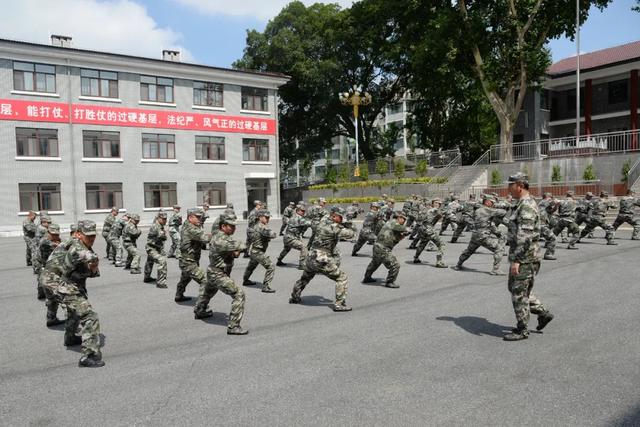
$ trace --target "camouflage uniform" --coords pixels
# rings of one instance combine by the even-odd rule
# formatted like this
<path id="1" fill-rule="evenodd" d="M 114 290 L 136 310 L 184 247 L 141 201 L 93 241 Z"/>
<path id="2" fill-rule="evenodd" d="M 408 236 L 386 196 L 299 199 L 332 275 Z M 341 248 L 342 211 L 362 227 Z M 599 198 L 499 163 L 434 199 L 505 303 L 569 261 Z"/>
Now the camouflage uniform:
<path id="1" fill-rule="evenodd" d="M 538 208 L 534 199 L 528 194 L 518 200 L 518 201 L 510 216 L 508 237 L 509 245 L 509 261 L 519 263 L 519 272 L 516 276 L 509 269 L 508 288 L 512 298 L 512 303 L 517 322 L 517 326 L 514 334 L 522 336 L 516 338 L 522 339 L 528 336 L 528 324 L 531 313 L 538 315 L 539 329 L 542 322 L 553 317 L 540 301 L 532 292 L 534 284 L 534 277 L 538 272 L 540 267 L 539 250 L 540 221 Z"/>
<path id="2" fill-rule="evenodd" d="M 400 265 L 397 259 L 392 253 L 392 249 L 408 234 L 406 226 L 394 219 L 385 223 L 379 234 L 377 236 L 376 241 L 373 247 L 373 257 L 366 269 L 363 282 L 373 282 L 372 275 L 379 267 L 380 265 L 384 265 L 388 270 L 388 274 L 386 280 L 386 287 L 395 288 L 399 287 L 395 282 L 399 273 Z"/>
<path id="3" fill-rule="evenodd" d="M 254 228 L 251 243 L 250 256 L 250 260 L 243 276 L 243 285 L 245 286 L 254 284 L 250 281 L 250 277 L 258 265 L 262 265 L 266 270 L 262 286 L 262 292 L 268 293 L 275 292 L 270 286 L 273 279 L 275 271 L 274 263 L 266 253 L 270 240 L 276 238 L 276 233 L 269 228 L 264 224 L 259 221 Z M 270 217 L 269 213 L 264 211 L 257 211 L 258 218 L 265 216 Z"/>
<path id="4" fill-rule="evenodd" d="M 114 262 L 116 267 L 122 267 L 123 263 L 124 249 L 121 240 L 123 230 L 128 221 L 123 218 L 116 218 L 116 220 L 112 226 L 110 230 L 109 237 L 114 254 Z M 126 215 L 125 218 L 129 218 Z"/>
<path id="5" fill-rule="evenodd" d="M 281 237 L 283 235 L 288 223 L 288 222 L 295 212 L 295 206 L 292 201 L 288 206 L 284 209 L 282 217 L 282 224 L 280 229 L 279 234 Z"/>
<path id="6" fill-rule="evenodd" d="M 59 227 L 56 223 L 49 225 L 50 233 L 41 239 L 39 246 L 38 260 L 40 265 L 44 267 L 49 257 L 55 248 L 60 244 L 59 231 Z M 41 268 L 40 273 L 37 277 L 37 295 L 38 299 L 47 299 L 47 307 L 49 307 L 49 303 L 50 297 L 48 297 L 43 285 L 42 274 L 42 270 Z M 56 319 L 57 305 L 53 311 L 53 317 L 50 319 Z M 49 321 L 50 317 L 48 312 L 47 318 L 48 326 L 52 326 Z"/>
<path id="7" fill-rule="evenodd" d="M 123 239 L 123 246 L 128 255 L 125 265 L 125 269 L 131 268 L 131 274 L 141 274 L 140 265 L 140 252 L 136 245 L 137 240 L 141 234 L 141 230 L 138 229 L 136 222 L 137 215 L 133 214 L 129 222 L 125 226 L 122 233 Z"/>
<path id="8" fill-rule="evenodd" d="M 32 243 L 31 250 L 31 258 L 33 270 L 36 275 L 40 274 L 41 268 L 44 266 L 40 263 L 39 250 L 39 244 L 42 239 L 46 236 L 47 232 L 47 228 L 50 221 L 48 217 L 41 215 L 40 224 L 37 225 L 35 235 L 31 242 Z M 43 222 L 46 222 L 46 225 L 43 225 Z"/>
<path id="9" fill-rule="evenodd" d="M 294 213 L 288 223 L 283 240 L 284 246 L 277 259 L 277 265 L 281 265 L 284 258 L 292 248 L 300 251 L 299 262 L 299 269 L 303 269 L 304 264 L 306 261 L 308 251 L 302 240 L 302 234 L 305 228 L 309 226 L 310 222 L 302 215 Z"/>
<path id="10" fill-rule="evenodd" d="M 171 238 L 171 246 L 168 254 L 168 258 L 180 257 L 180 228 L 182 224 L 182 217 L 179 211 L 172 213 L 168 223 L 169 234 Z M 174 210 L 178 208 L 174 206 Z"/>
<path id="11" fill-rule="evenodd" d="M 429 242 L 433 242 L 437 248 L 437 260 L 436 267 L 445 267 L 443 260 L 445 246 L 435 229 L 435 226 L 439 220 L 444 216 L 442 212 L 438 207 L 433 207 L 421 213 L 417 220 L 418 232 L 418 239 L 413 241 L 415 242 L 419 240 L 414 257 L 413 263 L 420 263 L 420 256 Z"/>
<path id="12" fill-rule="evenodd" d="M 205 272 L 200 268 L 199 264 L 202 248 L 208 241 L 201 224 L 195 225 L 187 220 L 182 226 L 181 230 L 179 267 L 181 270 L 181 276 L 177 286 L 175 298 L 176 302 L 184 301 L 191 298 L 185 297 L 184 293 L 188 284 L 192 279 L 200 285 L 206 280 Z M 201 210 L 194 209 L 189 211 L 187 216 L 194 215 L 202 217 Z"/>
<path id="13" fill-rule="evenodd" d="M 110 231 L 112 227 L 116 220 L 116 216 L 114 216 L 110 212 L 106 217 L 103 224 L 102 235 L 106 242 L 106 250 L 107 258 L 112 262 L 115 258 L 114 249 L 111 244 L 109 238 Z"/>
<path id="14" fill-rule="evenodd" d="M 253 228 L 256 224 L 258 220 L 256 214 L 259 209 L 260 203 L 259 201 L 254 201 L 254 208 L 249 213 L 247 217 L 247 221 L 246 238 L 245 244 L 246 248 L 244 257 L 249 259 L 249 252 L 251 245 L 252 238 L 253 232 Z"/>
<path id="15" fill-rule="evenodd" d="M 243 289 L 234 282 L 225 271 L 229 257 L 235 257 L 234 252 L 238 253 L 244 249 L 244 245 L 218 229 L 211 237 L 209 255 L 209 264 L 205 281 L 201 284 L 198 298 L 194 310 L 195 318 L 202 318 L 211 317 L 213 313 L 208 308 L 209 303 L 218 290 L 232 297 L 231 310 L 229 316 L 228 333 L 243 334 L 247 332 L 239 328 L 244 312 L 245 295 Z M 229 219 L 222 215 L 221 222 L 236 225 L 235 215 Z"/>
<path id="16" fill-rule="evenodd" d="M 80 240 L 72 238 L 57 247 L 45 265 L 45 287 L 52 293 L 54 300 L 67 309 L 67 318 L 65 326 L 65 345 L 73 345 L 77 333 L 81 336 L 82 356 L 80 360 L 81 365 L 87 359 L 101 360 L 100 339 L 100 324 L 97 316 L 87 298 L 86 285 L 86 279 L 100 276 L 99 270 L 91 271 L 89 264 L 98 262 L 98 256 Z M 86 220 L 78 223 L 78 230 L 88 235 L 95 235 L 95 223 Z"/>
<path id="17" fill-rule="evenodd" d="M 312 233 L 309 239 L 307 246 L 308 249 L 312 247 L 313 242 L 316 236 L 318 226 L 327 215 L 327 211 L 319 204 L 313 204 L 309 210 L 307 210 L 305 215 L 309 220 L 311 224 L 310 226 L 312 231 Z"/>
<path id="18" fill-rule="evenodd" d="M 23 223 L 22 227 L 23 233 L 23 238 L 25 242 L 26 246 L 26 266 L 32 266 L 32 256 L 31 252 L 33 245 L 32 241 L 35 237 L 36 231 L 36 226 L 33 220 L 27 218 Z"/>
<path id="19" fill-rule="evenodd" d="M 553 199 L 549 198 L 540 201 L 538 206 L 539 210 L 540 226 L 540 237 L 545 240 L 545 246 L 546 250 L 544 256 L 544 260 L 556 260 L 555 251 L 557 238 L 553 231 L 551 224 L 551 220 L 553 213 L 557 208 L 557 205 Z"/>
<path id="20" fill-rule="evenodd" d="M 147 283 L 152 281 L 151 275 L 154 263 L 157 264 L 157 275 L 156 286 L 159 288 L 167 288 L 167 258 L 164 249 L 164 245 L 167 238 L 167 233 L 163 225 L 156 219 L 150 228 L 147 237 L 146 248 L 147 258 L 144 269 L 144 279 Z M 166 214 L 160 213 L 157 218 L 166 218 Z"/>
<path id="21" fill-rule="evenodd" d="M 456 243 L 462 234 L 464 230 L 473 230 L 473 218 L 475 210 L 479 205 L 475 198 L 471 198 L 462 204 L 461 214 L 459 219 L 455 230 L 451 239 L 451 243 Z"/>
<path id="22" fill-rule="evenodd" d="M 577 242 L 579 233 L 580 232 L 579 228 L 575 222 L 575 215 L 577 204 L 575 200 L 570 195 L 564 200 L 559 201 L 558 214 L 558 218 L 553 232 L 557 237 L 566 227 L 573 237 L 569 242 L 568 249 L 576 249 L 575 244 Z"/>
<path id="23" fill-rule="evenodd" d="M 359 232 L 357 240 L 353 247 L 352 252 L 352 256 L 356 256 L 358 252 L 367 241 L 372 244 L 375 242 L 376 236 L 375 230 L 377 229 L 377 224 L 380 220 L 379 212 L 375 209 L 371 209 L 366 215 L 364 219 L 362 227 Z"/>
<path id="24" fill-rule="evenodd" d="M 442 219 L 441 226 L 439 234 L 442 235 L 450 225 L 453 230 L 455 228 L 456 214 L 460 209 L 461 207 L 456 196 L 450 195 L 445 201 L 443 207 L 444 215 Z"/>
<path id="25" fill-rule="evenodd" d="M 415 200 L 415 195 L 410 195 L 412 196 L 403 202 L 402 213 L 406 216 L 407 220 L 405 224 L 406 228 L 409 229 L 412 225 L 416 218 L 411 215 L 411 207 Z"/>
<path id="26" fill-rule="evenodd" d="M 605 220 L 606 212 L 612 207 L 610 201 L 606 199 L 606 193 L 599 198 L 594 198 L 590 200 L 587 226 L 582 231 L 578 240 L 578 241 L 589 234 L 597 227 L 601 227 L 605 232 L 605 236 L 608 245 L 616 245 L 614 238 L 614 230 L 611 224 L 607 224 Z"/>
<path id="27" fill-rule="evenodd" d="M 423 202 L 420 197 L 416 196 L 415 200 L 411 204 L 410 211 L 408 215 L 408 219 L 411 220 L 413 217 L 412 224 L 413 228 L 409 237 L 409 240 L 414 240 L 414 239 L 418 232 L 418 224 L 414 222 L 417 220 L 417 219 L 423 206 Z"/>
<path id="28" fill-rule="evenodd" d="M 348 221 L 352 221 L 357 218 L 360 213 L 363 213 L 363 210 L 359 208 L 359 204 L 354 202 L 353 204 L 346 209 L 346 220 Z"/>
<path id="29" fill-rule="evenodd" d="M 322 274 L 336 282 L 334 311 L 347 311 L 350 309 L 346 304 L 346 297 L 348 285 L 346 273 L 339 268 L 340 260 L 339 256 L 336 251 L 336 246 L 340 239 L 350 239 L 354 237 L 354 231 L 349 223 L 341 224 L 325 221 L 318 226 L 317 231 L 317 236 L 307 257 L 302 277 L 295 283 L 289 303 L 301 303 L 301 294 L 311 280 L 318 274 Z M 344 214 L 344 210 L 337 209 L 336 212 Z"/>
<path id="30" fill-rule="evenodd" d="M 632 240 L 640 240 L 640 222 L 635 215 L 634 207 L 640 206 L 640 199 L 636 197 L 633 193 L 628 193 L 627 195 L 620 198 L 619 205 L 619 212 L 612 226 L 615 232 L 623 223 L 628 223 L 633 227 Z"/>
<path id="31" fill-rule="evenodd" d="M 474 230 L 467 248 L 463 252 L 460 256 L 457 264 L 456 269 L 461 269 L 464 262 L 480 247 L 484 247 L 491 251 L 494 259 L 493 264 L 492 274 L 501 274 L 499 267 L 502 259 L 504 248 L 503 242 L 497 234 L 497 229 L 493 222 L 497 218 L 501 218 L 506 215 L 506 211 L 489 207 L 483 204 L 475 210 L 474 221 Z"/>

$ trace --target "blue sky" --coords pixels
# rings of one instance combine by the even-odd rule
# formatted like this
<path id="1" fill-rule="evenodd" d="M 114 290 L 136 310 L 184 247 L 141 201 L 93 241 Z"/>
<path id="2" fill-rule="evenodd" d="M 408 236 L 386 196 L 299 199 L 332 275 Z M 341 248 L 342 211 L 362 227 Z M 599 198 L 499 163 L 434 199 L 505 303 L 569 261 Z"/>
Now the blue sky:
<path id="1" fill-rule="evenodd" d="M 18 1 L 2 0 L 3 4 L 0 16 L 0 37 L 48 44 L 50 33 L 72 35 L 74 47 L 160 58 L 162 49 L 172 48 L 181 50 L 184 61 L 227 67 L 242 56 L 247 29 L 263 30 L 269 19 L 277 14 L 288 1 L 284 0 L 60 0 L 23 0 Z M 635 0 L 614 0 L 610 6 L 602 12 L 594 9 L 581 32 L 581 52 L 588 52 L 640 39 L 640 13 L 630 11 L 631 7 L 636 4 Z M 574 42 L 566 39 L 550 41 L 554 61 L 574 55 L 576 50 Z M 345 8 L 352 4 L 352 0 L 334 0 L 325 2 L 336 2 Z M 315 0 L 301 0 L 308 5 Z"/>

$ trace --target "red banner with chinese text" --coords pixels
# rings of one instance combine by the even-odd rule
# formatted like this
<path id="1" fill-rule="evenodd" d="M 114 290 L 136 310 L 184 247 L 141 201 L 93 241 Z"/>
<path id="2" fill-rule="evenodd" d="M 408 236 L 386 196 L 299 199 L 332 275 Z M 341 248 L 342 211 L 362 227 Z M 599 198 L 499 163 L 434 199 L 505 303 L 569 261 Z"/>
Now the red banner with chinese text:
<path id="1" fill-rule="evenodd" d="M 26 121 L 81 124 L 170 129 L 256 134 L 265 135 L 276 135 L 275 120 L 270 119 L 221 115 L 126 108 L 79 104 L 68 105 L 64 103 L 0 99 L 0 120 Z"/>

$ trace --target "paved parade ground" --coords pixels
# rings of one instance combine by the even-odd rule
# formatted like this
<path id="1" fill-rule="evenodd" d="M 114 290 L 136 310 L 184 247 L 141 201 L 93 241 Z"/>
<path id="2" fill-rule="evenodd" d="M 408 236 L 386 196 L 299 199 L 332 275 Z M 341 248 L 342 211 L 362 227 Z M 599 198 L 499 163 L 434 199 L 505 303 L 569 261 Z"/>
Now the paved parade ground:
<path id="1" fill-rule="evenodd" d="M 173 299 L 179 272 L 176 259 L 169 259 L 169 289 L 158 289 L 101 258 L 101 278 L 87 280 L 89 299 L 100 318 L 104 342 L 103 355 L 106 366 L 99 369 L 78 369 L 79 347 L 64 348 L 62 327 L 45 328 L 45 304 L 36 300 L 35 277 L 24 263 L 24 243 L 21 237 L 0 238 L 0 311 L 3 321 L 0 330 L 0 425 L 183 426 L 209 425 L 270 426 L 320 425 L 405 426 L 457 425 L 490 426 L 583 426 L 640 425 L 640 337 L 635 325 L 640 325 L 639 241 L 629 241 L 629 230 L 617 233 L 619 246 L 606 246 L 602 231 L 579 245 L 580 251 L 568 251 L 559 243 L 556 261 L 544 261 L 534 292 L 556 316 L 542 334 L 534 331 L 526 341 L 504 342 L 501 336 L 516 324 L 505 277 L 490 276 L 492 256 L 483 248 L 466 262 L 467 272 L 433 268 L 436 254 L 424 251 L 421 265 L 410 264 L 413 254 L 405 240 L 393 251 L 401 262 L 399 289 L 384 288 L 383 283 L 360 284 L 372 247 L 365 245 L 358 258 L 350 257 L 352 243 L 341 242 L 342 264 L 349 277 L 349 313 L 333 313 L 334 282 L 318 275 L 303 292 L 303 305 L 287 304 L 293 283 L 300 275 L 294 250 L 285 259 L 289 266 L 276 268 L 273 294 L 262 294 L 259 287 L 245 287 L 247 299 L 242 326 L 250 330 L 249 336 L 227 336 L 226 325 L 231 299 L 220 292 L 212 299 L 213 319 L 193 320 L 193 300 L 178 305 Z M 460 244 L 447 244 L 446 263 L 452 266 L 470 238 L 466 232 Z M 231 277 L 239 282 L 248 260 L 238 258 Z M 274 262 L 282 246 L 282 237 L 272 242 L 268 252 Z M 100 235 L 94 248 L 103 258 L 106 246 Z M 186 295 L 197 296 L 197 283 L 190 282 Z M 251 279 L 261 281 L 264 270 L 259 266 Z M 209 253 L 204 251 L 201 264 L 206 267 Z M 144 248 L 146 230 L 137 245 Z M 244 224 L 236 232 L 244 239 Z M 272 221 L 272 229 L 279 230 L 279 221 Z M 383 266 L 374 276 L 384 278 Z M 502 270 L 509 269 L 504 257 Z"/>

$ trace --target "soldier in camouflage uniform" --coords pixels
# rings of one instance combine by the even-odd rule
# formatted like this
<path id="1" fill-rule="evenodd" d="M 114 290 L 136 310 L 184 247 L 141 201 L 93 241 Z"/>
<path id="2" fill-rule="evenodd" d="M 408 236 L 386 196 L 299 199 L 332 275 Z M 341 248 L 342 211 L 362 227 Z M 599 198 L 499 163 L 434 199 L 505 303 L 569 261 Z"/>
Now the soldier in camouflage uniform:
<path id="1" fill-rule="evenodd" d="M 346 305 L 346 297 L 348 285 L 346 273 L 339 268 L 340 261 L 336 246 L 340 239 L 350 239 L 354 237 L 353 225 L 347 222 L 343 223 L 345 212 L 341 207 L 332 207 L 329 220 L 320 224 L 317 229 L 317 234 L 307 258 L 302 276 L 295 284 L 288 303 L 301 304 L 301 293 L 316 274 L 322 274 L 336 282 L 334 311 L 339 312 L 351 311 L 351 307 Z"/>
<path id="2" fill-rule="evenodd" d="M 450 192 L 448 197 L 444 201 L 442 208 L 444 213 L 439 234 L 442 235 L 450 225 L 454 229 L 455 214 L 460 207 L 457 196 L 452 192 Z"/>
<path id="3" fill-rule="evenodd" d="M 415 242 L 419 240 L 413 260 L 414 263 L 421 263 L 420 256 L 427 245 L 432 242 L 437 246 L 437 253 L 436 257 L 437 261 L 435 266 L 439 268 L 446 268 L 443 259 L 445 246 L 435 229 L 435 226 L 439 220 L 443 217 L 443 213 L 440 208 L 442 203 L 440 199 L 437 198 L 432 200 L 431 208 L 427 210 L 423 210 L 417 220 L 417 224 L 419 227 L 419 238 L 413 242 Z"/>
<path id="4" fill-rule="evenodd" d="M 44 285 L 44 276 L 43 278 L 44 267 L 49 257 L 54 250 L 61 242 L 59 234 L 60 234 L 60 230 L 59 225 L 53 223 L 49 225 L 47 235 L 41 241 L 39 245 L 39 262 L 43 267 L 37 281 L 38 299 L 46 299 L 46 305 L 47 309 L 46 322 L 47 327 L 55 326 L 64 322 L 57 318 L 57 312 L 58 304 L 53 302 L 53 297 L 46 289 Z"/>
<path id="5" fill-rule="evenodd" d="M 406 220 L 406 215 L 402 212 L 396 212 L 396 218 L 386 222 L 377 237 L 373 249 L 373 257 L 366 269 L 364 278 L 361 282 L 366 283 L 375 282 L 371 275 L 378 269 L 380 265 L 384 265 L 388 270 L 385 286 L 391 288 L 400 288 L 395 282 L 399 273 L 400 265 L 397 259 L 392 253 L 393 248 L 408 234 L 405 224 Z"/>
<path id="6" fill-rule="evenodd" d="M 351 256 L 357 256 L 358 252 L 366 242 L 374 243 L 376 236 L 375 231 L 377 227 L 377 223 L 380 219 L 379 214 L 379 206 L 377 202 L 373 202 L 370 206 L 370 210 L 365 217 L 356 242 L 353 247 Z"/>
<path id="7" fill-rule="evenodd" d="M 218 224 L 219 229 L 211 235 L 209 255 L 209 265 L 207 270 L 206 281 L 201 284 L 198 298 L 194 308 L 194 318 L 201 319 L 210 317 L 214 314 L 208 308 L 210 300 L 219 290 L 232 297 L 231 309 L 228 322 L 227 335 L 245 335 L 249 332 L 240 326 L 244 311 L 245 295 L 243 290 L 235 283 L 225 271 L 228 264 L 228 257 L 237 258 L 245 247 L 242 243 L 233 239 L 232 235 L 234 234 L 237 222 L 235 214 L 222 214 L 219 218 Z"/>
<path id="8" fill-rule="evenodd" d="M 180 228 L 182 224 L 181 207 L 178 205 L 173 205 L 173 213 L 169 219 L 168 223 L 169 233 L 172 241 L 167 258 L 179 258 L 180 254 Z"/>
<path id="9" fill-rule="evenodd" d="M 123 230 L 130 218 L 129 214 L 125 213 L 121 218 L 117 218 L 112 227 L 109 234 L 109 237 L 114 254 L 114 258 L 113 262 L 116 267 L 123 267 L 124 265 L 123 261 L 124 251 L 121 239 Z"/>
<path id="10" fill-rule="evenodd" d="M 630 240 L 640 240 L 640 222 L 635 216 L 635 207 L 640 206 L 640 199 L 635 196 L 635 191 L 628 189 L 625 196 L 621 197 L 619 203 L 619 212 L 612 226 L 613 230 L 616 231 L 622 223 L 627 223 L 633 227 L 633 232 Z"/>
<path id="11" fill-rule="evenodd" d="M 106 248 L 107 258 L 111 261 L 115 261 L 115 256 L 114 249 L 111 244 L 109 239 L 110 231 L 112 227 L 116 220 L 118 213 L 118 207 L 112 207 L 109 214 L 106 217 L 103 224 L 102 235 L 106 242 Z"/>
<path id="12" fill-rule="evenodd" d="M 578 244 L 582 238 L 583 238 L 593 231 L 596 227 L 600 227 L 606 232 L 605 237 L 607 241 L 607 245 L 617 245 L 614 239 L 615 234 L 612 225 L 606 223 L 605 219 L 608 209 L 613 208 L 612 204 L 608 199 L 608 193 L 605 191 L 601 191 L 599 198 L 593 198 L 589 200 L 589 209 L 587 226 L 582 231 L 577 241 Z"/>
<path id="13" fill-rule="evenodd" d="M 31 258 L 34 274 L 39 275 L 42 267 L 40 263 L 39 256 L 39 244 L 42 239 L 46 236 L 48 227 L 51 222 L 51 220 L 49 216 L 41 212 L 39 224 L 36 227 L 35 235 L 31 242 L 32 242 L 31 253 Z"/>
<path id="14" fill-rule="evenodd" d="M 282 217 L 282 224 L 279 233 L 280 236 L 283 236 L 285 230 L 287 226 L 287 224 L 289 220 L 293 215 L 295 211 L 295 204 L 292 200 L 285 209 L 284 209 Z"/>
<path id="15" fill-rule="evenodd" d="M 270 240 L 276 238 L 276 233 L 270 229 L 267 225 L 270 219 L 270 213 L 266 210 L 261 210 L 256 213 L 259 222 L 254 227 L 251 244 L 250 255 L 250 260 L 243 276 L 243 286 L 252 286 L 256 284 L 250 280 L 250 277 L 258 265 L 262 265 L 266 270 L 262 286 L 262 292 L 267 293 L 275 293 L 275 291 L 270 285 L 273 279 L 275 271 L 275 265 L 266 253 Z"/>
<path id="16" fill-rule="evenodd" d="M 181 276 L 176 288 L 175 302 L 181 302 L 190 300 L 191 298 L 184 295 L 187 285 L 192 279 L 200 285 L 206 280 L 205 272 L 200 268 L 199 263 L 202 249 L 209 239 L 207 235 L 205 235 L 202 224 L 202 220 L 204 213 L 201 209 L 195 208 L 187 210 L 187 220 L 182 226 L 180 240 L 180 250 L 179 267 L 181 270 Z"/>
<path id="17" fill-rule="evenodd" d="M 327 215 L 327 212 L 324 207 L 326 204 L 325 198 L 319 198 L 318 202 L 310 207 L 306 212 L 306 216 L 311 223 L 311 227 L 312 233 L 309 239 L 307 246 L 308 249 L 311 248 L 316 235 L 316 230 L 319 225 L 322 221 Z"/>
<path id="18" fill-rule="evenodd" d="M 551 219 L 555 211 L 558 207 L 558 205 L 552 197 L 550 193 L 545 193 L 542 199 L 538 205 L 540 222 L 540 237 L 545 240 L 545 246 L 546 250 L 544 256 L 544 260 L 556 260 L 555 253 L 556 242 L 557 238 L 553 231 Z"/>
<path id="19" fill-rule="evenodd" d="M 574 245 L 577 242 L 580 230 L 575 222 L 575 215 L 577 203 L 573 198 L 573 191 L 567 191 L 565 200 L 559 201 L 558 212 L 558 218 L 555 227 L 553 231 L 556 236 L 560 235 L 565 228 L 572 234 L 572 238 L 569 242 L 567 249 L 579 249 Z"/>
<path id="20" fill-rule="evenodd" d="M 415 221 L 415 217 L 412 217 L 411 212 L 411 208 L 415 200 L 415 194 L 411 194 L 410 197 L 405 200 L 403 204 L 402 211 L 405 215 L 407 219 L 405 225 L 408 229 L 412 226 L 414 221 Z"/>
<path id="21" fill-rule="evenodd" d="M 356 219 L 360 213 L 363 213 L 363 211 L 359 206 L 358 202 L 352 202 L 351 206 L 349 206 L 346 210 L 346 217 L 347 221 L 352 221 Z"/>
<path id="22" fill-rule="evenodd" d="M 65 323 L 65 334 L 64 343 L 66 347 L 81 344 L 82 356 L 79 362 L 79 367 L 100 367 L 104 365 L 100 348 L 100 325 L 97 314 L 93 310 L 87 298 L 86 279 L 100 276 L 98 266 L 99 258 L 92 248 L 96 235 L 96 227 L 95 222 L 87 220 L 78 221 L 77 238 L 70 239 L 57 247 L 48 260 L 44 270 L 45 280 L 44 284 L 57 302 L 67 309 L 67 319 Z"/>
<path id="23" fill-rule="evenodd" d="M 167 288 L 167 258 L 164 251 L 164 245 L 167 238 L 167 232 L 165 228 L 167 220 L 167 216 L 166 212 L 159 212 L 154 222 L 150 228 L 147 237 L 146 248 L 147 258 L 144 269 L 144 277 L 143 282 L 150 283 L 156 282 L 156 288 Z M 151 277 L 152 270 L 154 264 L 157 264 L 157 280 Z"/>
<path id="24" fill-rule="evenodd" d="M 496 201 L 495 196 L 488 194 L 483 194 L 483 204 L 476 209 L 474 217 L 474 230 L 468 246 L 460 256 L 457 265 L 453 267 L 456 271 L 463 269 L 462 265 L 479 247 L 484 247 L 493 253 L 493 268 L 491 272 L 492 275 L 501 275 L 503 274 L 499 269 L 503 254 L 504 248 L 503 242 L 499 236 L 494 221 L 497 218 L 501 218 L 506 215 L 506 211 L 492 207 Z"/>
<path id="25" fill-rule="evenodd" d="M 587 192 L 584 198 L 577 202 L 575 218 L 576 225 L 579 227 L 583 224 L 588 225 L 589 213 L 590 201 L 593 197 L 593 193 Z M 589 238 L 593 238 L 593 231 L 586 236 Z"/>
<path id="26" fill-rule="evenodd" d="M 554 317 L 533 294 L 534 278 L 540 268 L 539 249 L 540 221 L 538 208 L 535 201 L 529 194 L 528 177 L 521 173 L 509 177 L 509 192 L 518 201 L 510 215 L 508 239 L 509 243 L 509 258 L 510 266 L 508 282 L 508 288 L 511 294 L 513 308 L 517 322 L 516 328 L 510 333 L 504 336 L 505 341 L 516 341 L 528 338 L 529 333 L 528 328 L 530 313 L 536 314 L 538 318 L 537 331 L 542 330 Z"/>
<path id="27" fill-rule="evenodd" d="M 127 254 L 127 258 L 124 269 L 130 269 L 130 274 L 141 274 L 140 261 L 141 254 L 137 247 L 136 243 L 142 231 L 137 226 L 140 219 L 138 214 L 131 214 L 131 217 L 129 221 L 125 226 L 122 233 L 123 243 L 123 247 Z"/>
<path id="28" fill-rule="evenodd" d="M 36 231 L 36 227 L 35 220 L 36 216 L 35 212 L 30 210 L 27 215 L 27 217 L 24 221 L 22 226 L 23 234 L 23 238 L 25 242 L 26 246 L 26 266 L 32 266 L 32 257 L 31 250 L 33 246 L 33 242 L 32 241 L 35 237 Z"/>
<path id="29" fill-rule="evenodd" d="M 301 205 L 298 205 L 294 214 L 290 219 L 283 239 L 284 247 L 278 257 L 276 264 L 278 266 L 286 266 L 282 261 L 292 248 L 300 251 L 298 267 L 302 271 L 306 259 L 308 250 L 302 240 L 302 236 L 303 230 L 311 224 L 305 217 L 305 207 Z"/>
<path id="30" fill-rule="evenodd" d="M 473 194 L 469 194 L 469 199 L 465 202 L 462 205 L 461 213 L 457 223 L 455 224 L 457 225 L 452 237 L 450 243 L 456 243 L 462 234 L 463 230 L 472 230 L 473 226 L 473 218 L 475 210 L 479 205 L 476 199 L 476 195 L 472 193 Z"/>
<path id="31" fill-rule="evenodd" d="M 254 207 L 249 213 L 247 217 L 247 222 L 246 239 L 245 243 L 246 249 L 244 254 L 244 258 L 249 258 L 249 251 L 251 244 L 253 231 L 253 227 L 255 226 L 258 221 L 256 213 L 263 208 L 263 203 L 258 200 L 254 200 Z"/>

